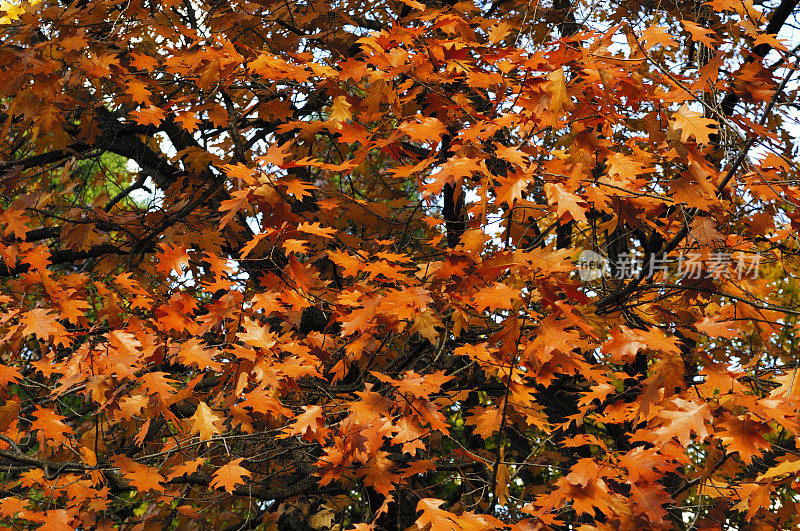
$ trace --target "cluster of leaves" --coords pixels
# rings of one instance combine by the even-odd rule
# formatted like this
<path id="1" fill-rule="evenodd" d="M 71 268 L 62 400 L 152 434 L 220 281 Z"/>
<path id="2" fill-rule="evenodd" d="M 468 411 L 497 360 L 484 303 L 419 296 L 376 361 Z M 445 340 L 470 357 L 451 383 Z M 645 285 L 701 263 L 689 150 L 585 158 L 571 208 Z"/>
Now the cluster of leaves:
<path id="1" fill-rule="evenodd" d="M 761 522 L 776 528 L 796 525 L 800 480 L 796 316 L 800 183 L 790 116 L 797 112 L 796 55 L 776 38 L 798 2 L 732 2 L 598 5 L 558 0 L 549 5 L 524 0 L 328 2 L 314 1 L 44 0 L 0 5 L 0 230 L 0 484 L 0 521 L 7 526 L 53 529 L 168 528 L 388 529 L 705 528 Z M 582 281 L 574 263 L 586 248 L 611 258 L 639 256 L 641 272 Z M 699 256 L 692 274 L 657 266 L 676 254 Z"/>

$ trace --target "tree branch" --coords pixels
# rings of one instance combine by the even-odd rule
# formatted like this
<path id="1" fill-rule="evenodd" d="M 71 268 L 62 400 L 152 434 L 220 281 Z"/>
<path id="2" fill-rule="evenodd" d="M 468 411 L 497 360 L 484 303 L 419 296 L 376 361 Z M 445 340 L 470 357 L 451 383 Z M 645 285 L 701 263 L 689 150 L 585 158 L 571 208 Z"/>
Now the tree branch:
<path id="1" fill-rule="evenodd" d="M 773 13 L 764 32 L 769 35 L 776 35 L 780 30 L 788 18 L 800 2 L 800 0 L 783 0 Z M 732 116 L 736 106 L 740 100 L 740 96 L 730 90 L 719 104 L 724 116 Z M 762 43 L 754 47 L 750 56 L 745 59 L 745 64 L 761 59 L 767 55 L 772 48 L 770 44 L 766 42 Z"/>

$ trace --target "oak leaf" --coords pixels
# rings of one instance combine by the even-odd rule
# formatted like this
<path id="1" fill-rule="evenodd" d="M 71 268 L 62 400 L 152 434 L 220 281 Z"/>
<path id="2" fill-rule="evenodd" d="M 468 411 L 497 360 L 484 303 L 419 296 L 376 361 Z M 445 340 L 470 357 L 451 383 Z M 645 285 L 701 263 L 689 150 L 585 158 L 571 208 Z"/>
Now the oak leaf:
<path id="1" fill-rule="evenodd" d="M 652 25 L 644 30 L 642 34 L 643 39 L 646 41 L 645 49 L 648 50 L 657 45 L 664 47 L 677 46 L 677 43 L 668 32 L 668 28 L 660 26 Z"/>
<path id="2" fill-rule="evenodd" d="M 127 457 L 121 456 L 114 456 L 111 460 L 115 466 L 119 467 L 124 478 L 128 480 L 133 488 L 141 492 L 154 491 L 158 492 L 162 490 L 165 478 L 158 473 L 156 469 L 140 463 Z"/>
<path id="3" fill-rule="evenodd" d="M 715 437 L 721 440 L 729 452 L 736 452 L 745 464 L 750 464 L 754 457 L 760 456 L 763 450 L 770 448 L 770 443 L 763 436 L 770 431 L 768 426 L 764 424 L 740 415 L 736 417 L 730 417 L 717 424 L 715 432 Z"/>
<path id="4" fill-rule="evenodd" d="M 694 240 L 705 245 L 714 245 L 715 243 L 725 239 L 725 235 L 721 233 L 716 229 L 717 225 L 713 220 L 707 217 L 699 217 L 694 219 L 690 225 L 690 237 Z"/>
<path id="5" fill-rule="evenodd" d="M 138 80 L 132 80 L 127 83 L 126 91 L 131 97 L 133 102 L 143 104 L 150 105 L 151 100 L 150 99 L 152 95 L 146 84 Z"/>
<path id="6" fill-rule="evenodd" d="M 65 442 L 68 436 L 72 435 L 75 431 L 63 421 L 67 418 L 56 413 L 51 409 L 38 406 L 33 414 L 34 419 L 31 423 L 31 431 L 40 430 L 40 436 L 46 439 L 52 440 L 59 444 Z"/>
<path id="7" fill-rule="evenodd" d="M 721 337 L 726 339 L 730 339 L 738 336 L 739 334 L 738 330 L 736 330 L 736 323 L 732 321 L 720 321 L 715 317 L 704 317 L 703 319 L 696 322 L 693 325 L 698 331 L 706 333 L 710 337 Z"/>
<path id="8" fill-rule="evenodd" d="M 321 406 L 315 405 L 303 406 L 303 413 L 296 416 L 290 426 L 284 428 L 284 432 L 290 435 L 300 435 L 304 440 L 311 441 L 316 441 L 324 445 L 326 437 L 331 433 L 331 430 L 325 427 L 325 419 L 324 412 Z"/>
<path id="9" fill-rule="evenodd" d="M 329 227 L 322 227 L 320 223 L 314 222 L 316 223 L 299 223 L 297 229 L 300 231 L 325 238 L 331 238 L 337 233 L 336 229 Z"/>
<path id="10" fill-rule="evenodd" d="M 678 439 L 682 446 L 687 447 L 691 442 L 691 433 L 695 434 L 701 441 L 710 435 L 705 423 L 713 420 L 708 404 L 697 400 L 687 400 L 677 397 L 671 400 L 676 408 L 675 410 L 664 410 L 659 413 L 659 417 L 664 420 L 664 424 L 654 432 L 660 441 L 665 442 L 674 437 Z"/>
<path id="11" fill-rule="evenodd" d="M 779 478 L 787 474 L 795 474 L 800 472 L 800 459 L 792 457 L 788 457 L 758 476 L 756 479 L 757 482 L 762 482 L 770 479 Z"/>
<path id="12" fill-rule="evenodd" d="M 22 373 L 15 367 L 10 366 L 6 365 L 0 365 L 0 386 L 6 387 L 12 382 L 18 381 L 22 379 Z"/>
<path id="13" fill-rule="evenodd" d="M 352 118 L 352 114 L 350 110 L 352 106 L 347 100 L 345 96 L 337 96 L 334 100 L 333 104 L 330 109 L 329 120 L 336 122 L 344 122 Z"/>
<path id="14" fill-rule="evenodd" d="M 494 432 L 499 431 L 503 413 L 500 409 L 493 407 L 476 406 L 466 418 L 465 423 L 469 425 L 475 426 L 475 432 L 480 435 L 483 439 L 487 440 L 491 438 Z"/>
<path id="15" fill-rule="evenodd" d="M 296 199 L 301 200 L 305 197 L 313 197 L 313 192 L 316 188 L 315 186 L 301 181 L 297 179 L 285 179 L 280 182 L 285 186 L 286 186 L 287 192 L 293 195 Z"/>
<path id="16" fill-rule="evenodd" d="M 712 30 L 701 26 L 695 22 L 688 20 L 681 20 L 680 23 L 691 36 L 694 41 L 701 43 L 710 48 L 714 48 L 717 43 L 716 33 Z"/>
<path id="17" fill-rule="evenodd" d="M 428 142 L 439 142 L 443 135 L 447 134 L 447 129 L 441 121 L 434 117 L 428 117 L 419 115 L 414 117 L 414 121 L 405 122 L 397 128 L 407 134 L 413 141 Z"/>
<path id="18" fill-rule="evenodd" d="M 189 475 L 193 474 L 205 463 L 206 459 L 201 457 L 199 458 L 182 463 L 174 467 L 171 472 L 167 475 L 167 479 L 170 480 L 178 478 L 185 475 Z"/>
<path id="19" fill-rule="evenodd" d="M 235 489 L 236 485 L 245 485 L 244 478 L 250 478 L 251 472 L 239 465 L 243 461 L 243 457 L 231 461 L 227 464 L 221 467 L 213 474 L 213 478 L 210 484 L 211 488 L 222 489 L 229 493 L 233 493 Z"/>
<path id="20" fill-rule="evenodd" d="M 444 510 L 439 507 L 445 503 L 445 501 L 431 498 L 422 498 L 417 504 L 417 512 L 422 512 L 421 516 L 418 517 L 416 523 L 421 530 L 430 529 L 430 531 L 458 531 L 460 528 L 457 523 L 457 515 Z"/>
<path id="21" fill-rule="evenodd" d="M 182 344 L 176 356 L 182 363 L 188 366 L 195 365 L 199 370 L 210 369 L 218 372 L 222 370 L 222 364 L 212 359 L 220 352 L 216 349 L 208 349 L 204 348 L 199 339 L 194 336 L 187 341 Z"/>
<path id="22" fill-rule="evenodd" d="M 218 425 L 223 419 L 223 418 L 215 414 L 205 402 L 200 402 L 194 414 L 190 419 L 193 433 L 199 433 L 201 442 L 210 439 L 221 431 Z"/>
<path id="23" fill-rule="evenodd" d="M 163 110 L 154 105 L 150 104 L 149 106 L 140 109 L 130 113 L 136 123 L 140 125 L 148 125 L 159 126 L 166 116 Z"/>
<path id="24" fill-rule="evenodd" d="M 707 144 L 711 142 L 710 135 L 716 132 L 717 121 L 703 117 L 702 113 L 691 111 L 685 103 L 678 111 L 673 114 L 673 129 L 681 131 L 680 142 L 687 143 L 692 136 L 698 144 Z"/>
<path id="25" fill-rule="evenodd" d="M 556 206 L 559 218 L 565 221 L 573 220 L 580 222 L 586 222 L 585 214 L 589 208 L 580 205 L 582 199 L 578 196 L 568 191 L 563 185 L 556 183 L 546 183 L 544 187 L 548 200 L 548 204 Z"/>
<path id="26" fill-rule="evenodd" d="M 57 343 L 64 345 L 69 343 L 66 329 L 58 321 L 59 316 L 50 310 L 40 308 L 31 310 L 22 315 L 21 320 L 22 326 L 22 334 L 27 335 L 32 334 L 41 339 L 46 340 L 51 338 Z"/>

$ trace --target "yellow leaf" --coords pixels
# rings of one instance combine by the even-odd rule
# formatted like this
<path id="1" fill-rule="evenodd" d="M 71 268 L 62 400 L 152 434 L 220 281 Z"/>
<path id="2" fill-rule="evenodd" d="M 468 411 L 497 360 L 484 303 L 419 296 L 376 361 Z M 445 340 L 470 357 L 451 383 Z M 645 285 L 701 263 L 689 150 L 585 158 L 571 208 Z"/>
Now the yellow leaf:
<path id="1" fill-rule="evenodd" d="M 560 115 L 564 110 L 568 110 L 572 107 L 572 103 L 567 93 L 566 86 L 566 80 L 563 69 L 561 68 L 549 73 L 546 77 L 548 81 L 545 87 L 545 91 L 550 97 L 550 101 L 549 110 L 553 113 Z"/>
<path id="2" fill-rule="evenodd" d="M 800 459 L 787 460 L 769 469 L 764 473 L 760 475 L 755 480 L 759 482 L 772 478 L 776 478 L 785 474 L 795 474 L 800 472 Z"/>
<path id="3" fill-rule="evenodd" d="M 351 106 L 347 101 L 345 96 L 339 96 L 334 99 L 334 102 L 330 110 L 329 121 L 344 122 L 352 118 L 352 114 L 350 111 Z"/>
<path id="4" fill-rule="evenodd" d="M 422 3 L 415 0 L 401 0 L 404 4 L 408 5 L 408 6 L 418 10 L 423 11 L 425 10 L 425 5 Z"/>

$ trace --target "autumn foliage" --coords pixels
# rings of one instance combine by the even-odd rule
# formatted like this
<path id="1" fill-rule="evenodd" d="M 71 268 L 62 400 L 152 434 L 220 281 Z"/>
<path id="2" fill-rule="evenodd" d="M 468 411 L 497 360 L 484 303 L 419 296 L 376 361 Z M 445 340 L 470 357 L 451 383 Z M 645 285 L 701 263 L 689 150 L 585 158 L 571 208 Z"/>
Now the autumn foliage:
<path id="1" fill-rule="evenodd" d="M 796 17 L 797 0 L 682 2 L 474 1 L 152 0 L 1 1 L 0 18 L 0 526 L 21 529 L 240 529 L 390 530 L 786 528 L 798 525 L 800 490 L 797 237 L 800 226 L 797 128 L 797 48 L 780 34 Z M 580 260 L 590 250 L 607 270 L 582 270 Z"/>

